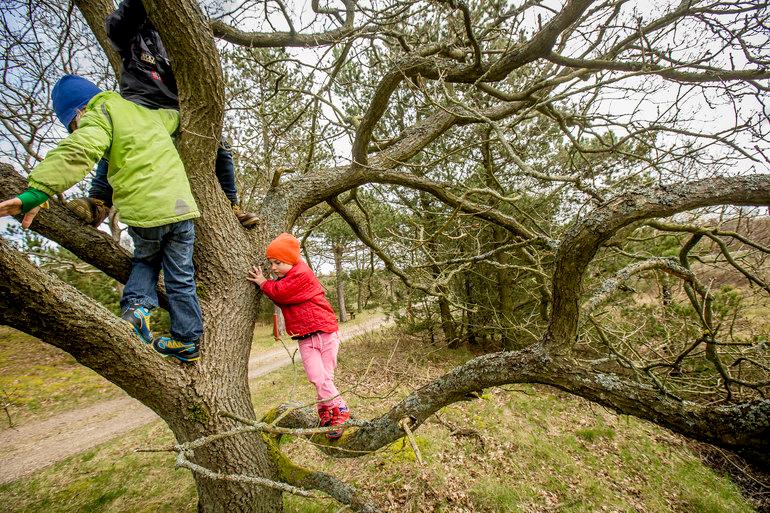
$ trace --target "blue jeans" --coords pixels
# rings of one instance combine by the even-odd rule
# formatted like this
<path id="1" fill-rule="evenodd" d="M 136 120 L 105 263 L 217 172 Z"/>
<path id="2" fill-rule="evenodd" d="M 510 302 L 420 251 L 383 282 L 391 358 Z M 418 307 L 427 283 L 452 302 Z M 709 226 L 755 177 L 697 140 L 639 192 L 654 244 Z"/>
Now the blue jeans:
<path id="1" fill-rule="evenodd" d="M 174 339 L 184 342 L 198 341 L 203 332 L 202 315 L 197 296 L 193 262 L 193 247 L 195 236 L 194 224 L 190 219 L 180 222 L 149 228 L 129 227 L 129 233 L 134 243 L 134 253 L 131 272 L 124 289 L 120 304 L 122 310 L 133 305 L 140 305 L 152 309 L 158 306 L 156 287 L 161 268 L 163 272 L 171 322 L 171 334 Z"/>
<path id="2" fill-rule="evenodd" d="M 221 188 L 231 203 L 238 204 L 237 189 L 235 179 L 235 169 L 231 151 L 229 146 L 223 139 L 218 148 L 216 162 L 215 172 Z M 101 159 L 97 166 L 95 175 L 91 182 L 88 197 L 99 199 L 111 207 L 112 201 L 113 190 L 107 179 L 108 167 L 108 163 L 106 159 Z"/>

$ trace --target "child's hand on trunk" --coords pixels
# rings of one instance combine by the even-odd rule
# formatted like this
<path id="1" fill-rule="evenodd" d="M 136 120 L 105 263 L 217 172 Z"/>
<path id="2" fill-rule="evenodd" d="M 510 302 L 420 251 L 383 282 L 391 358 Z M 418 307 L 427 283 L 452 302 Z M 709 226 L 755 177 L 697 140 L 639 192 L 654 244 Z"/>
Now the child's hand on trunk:
<path id="1" fill-rule="evenodd" d="M 257 266 L 253 266 L 249 272 L 249 277 L 248 275 L 247 280 L 252 282 L 260 286 L 267 280 L 264 276 L 261 268 Z"/>

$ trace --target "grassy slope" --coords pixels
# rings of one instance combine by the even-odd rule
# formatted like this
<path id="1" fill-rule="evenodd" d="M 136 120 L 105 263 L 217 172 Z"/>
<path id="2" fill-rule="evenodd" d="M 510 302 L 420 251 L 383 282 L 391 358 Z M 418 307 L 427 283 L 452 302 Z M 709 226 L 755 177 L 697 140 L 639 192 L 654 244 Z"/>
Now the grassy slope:
<path id="1" fill-rule="evenodd" d="M 14 425 L 20 425 L 35 419 L 42 419 L 67 410 L 86 406 L 98 401 L 122 396 L 123 392 L 117 387 L 87 368 L 80 365 L 68 354 L 35 338 L 5 326 L 0 326 L 0 405 L 3 409 L 0 413 L 0 430 L 7 429 L 9 425 L 9 418 Z"/>
<path id="2" fill-rule="evenodd" d="M 729 479 L 718 475 L 703 465 L 679 437 L 634 418 L 620 417 L 582 401 L 542 387 L 518 386 L 487 390 L 481 399 L 451 406 L 417 431 L 417 439 L 425 465 L 419 465 L 409 444 L 398 442 L 376 453 L 355 459 L 339 460 L 324 457 L 304 439 L 286 438 L 282 448 L 297 462 L 332 473 L 357 484 L 386 511 L 465 512 L 469 511 L 532 512 L 552 511 L 569 512 L 617 511 L 622 512 L 754 512 Z M 163 446 L 172 441 L 169 430 L 160 421 L 41 471 L 32 478 L 0 487 L 0 511 L 50 512 L 55 511 L 100 512 L 195 512 L 195 488 L 188 471 L 173 469 L 173 455 L 165 453 L 135 453 L 134 448 Z M 407 391 L 470 356 L 426 347 L 420 341 L 391 331 L 387 338 L 371 336 L 343 344 L 337 381 L 356 415 L 366 418 L 384 411 Z M 281 401 L 292 400 L 310 401 L 314 394 L 301 369 L 286 368 L 253 381 L 253 395 L 258 413 Z M 333 501 L 314 502 L 294 497 L 286 497 L 287 512 L 333 512 L 339 508 Z"/>

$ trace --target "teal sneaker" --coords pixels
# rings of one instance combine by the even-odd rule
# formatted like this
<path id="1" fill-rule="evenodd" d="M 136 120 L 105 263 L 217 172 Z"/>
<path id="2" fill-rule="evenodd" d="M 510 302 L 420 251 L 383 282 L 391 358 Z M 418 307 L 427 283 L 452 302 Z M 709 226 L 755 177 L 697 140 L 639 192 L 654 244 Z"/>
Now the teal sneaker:
<path id="1" fill-rule="evenodd" d="M 148 309 L 140 305 L 134 305 L 125 309 L 120 317 L 130 323 L 133 327 L 135 332 L 145 344 L 149 344 L 153 342 L 153 336 L 150 329 L 150 321 L 149 317 L 150 313 Z"/>
<path id="2" fill-rule="evenodd" d="M 182 362 L 192 362 L 198 360 L 200 357 L 196 342 L 183 342 L 167 337 L 160 337 L 154 340 L 153 345 L 154 350 L 165 357 L 173 357 Z"/>

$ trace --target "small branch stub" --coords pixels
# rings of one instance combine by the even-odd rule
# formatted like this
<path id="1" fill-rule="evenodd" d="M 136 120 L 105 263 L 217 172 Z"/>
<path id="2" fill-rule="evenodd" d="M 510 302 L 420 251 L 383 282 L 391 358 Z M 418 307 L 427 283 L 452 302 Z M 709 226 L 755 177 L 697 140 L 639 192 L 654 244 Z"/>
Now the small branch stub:
<path id="1" fill-rule="evenodd" d="M 399 423 L 400 426 L 405 433 L 415 455 L 417 461 L 420 465 L 424 464 L 416 439 L 413 434 L 411 430 L 410 426 L 413 422 L 413 419 L 409 417 L 404 417 Z"/>

